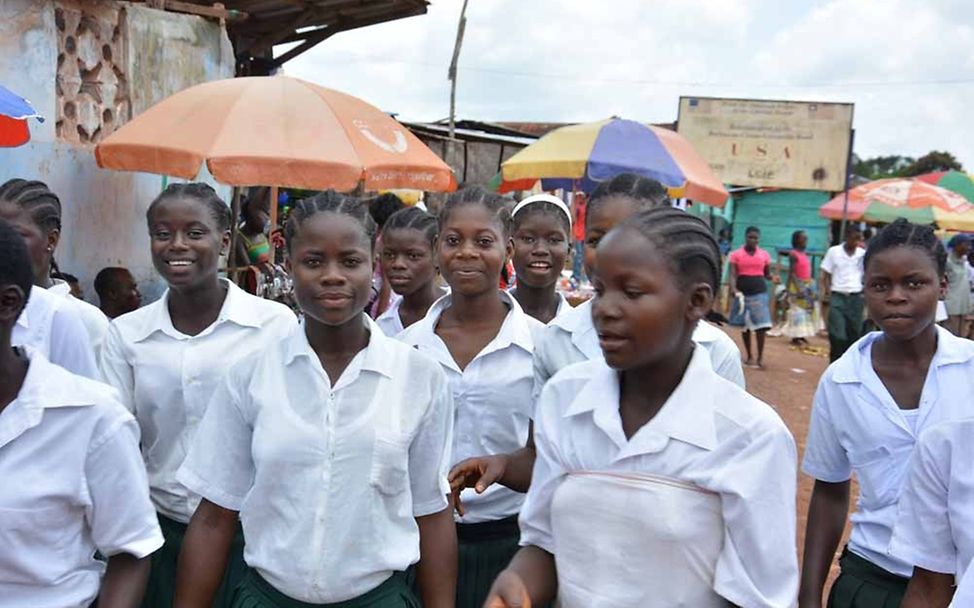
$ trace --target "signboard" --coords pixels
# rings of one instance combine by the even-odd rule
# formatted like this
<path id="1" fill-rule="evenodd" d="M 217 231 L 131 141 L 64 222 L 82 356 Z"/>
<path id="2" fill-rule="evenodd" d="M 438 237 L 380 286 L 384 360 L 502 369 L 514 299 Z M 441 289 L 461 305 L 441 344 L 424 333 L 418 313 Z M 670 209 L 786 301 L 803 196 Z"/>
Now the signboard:
<path id="1" fill-rule="evenodd" d="M 854 104 L 710 98 L 700 97 L 680 97 L 678 132 L 690 142 L 723 182 L 735 185 L 834 191 L 844 190 L 848 159 Z"/>

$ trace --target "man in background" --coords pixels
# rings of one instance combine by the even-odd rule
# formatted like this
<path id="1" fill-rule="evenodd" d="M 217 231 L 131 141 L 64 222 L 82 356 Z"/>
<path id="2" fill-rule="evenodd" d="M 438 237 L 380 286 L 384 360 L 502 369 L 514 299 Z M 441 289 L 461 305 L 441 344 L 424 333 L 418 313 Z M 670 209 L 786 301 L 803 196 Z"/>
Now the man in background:
<path id="1" fill-rule="evenodd" d="M 97 275 L 94 281 L 94 287 L 99 297 L 101 309 L 108 318 L 113 319 L 121 315 L 138 309 L 141 305 L 141 296 L 134 278 L 127 269 L 119 267 L 109 267 L 101 270 Z"/>

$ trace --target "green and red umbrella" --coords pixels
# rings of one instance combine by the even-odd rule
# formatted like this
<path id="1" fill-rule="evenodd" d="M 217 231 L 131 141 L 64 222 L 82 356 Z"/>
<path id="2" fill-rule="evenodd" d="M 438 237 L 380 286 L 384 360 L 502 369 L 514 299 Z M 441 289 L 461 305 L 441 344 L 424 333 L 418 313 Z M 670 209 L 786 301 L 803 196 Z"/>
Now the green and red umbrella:
<path id="1" fill-rule="evenodd" d="M 959 194 L 964 197 L 970 202 L 974 202 L 974 180 L 970 174 L 959 171 L 950 171 L 936 172 L 920 175 L 914 179 L 943 188 Z"/>

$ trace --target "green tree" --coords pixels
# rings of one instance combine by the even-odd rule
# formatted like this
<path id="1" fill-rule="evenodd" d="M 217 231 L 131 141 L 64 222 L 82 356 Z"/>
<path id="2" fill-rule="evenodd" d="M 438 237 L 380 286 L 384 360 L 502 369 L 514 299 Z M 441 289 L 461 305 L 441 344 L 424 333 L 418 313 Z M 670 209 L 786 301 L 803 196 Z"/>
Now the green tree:
<path id="1" fill-rule="evenodd" d="M 961 164 L 950 152 L 944 151 L 932 151 L 918 159 L 903 170 L 902 175 L 909 177 L 920 175 L 933 172 L 947 171 L 953 170 L 960 171 L 964 170 Z"/>
<path id="2" fill-rule="evenodd" d="M 914 158 L 898 155 L 881 156 L 865 159 L 859 157 L 854 154 L 853 161 L 853 173 L 871 180 L 900 176 L 902 171 L 916 162 Z"/>

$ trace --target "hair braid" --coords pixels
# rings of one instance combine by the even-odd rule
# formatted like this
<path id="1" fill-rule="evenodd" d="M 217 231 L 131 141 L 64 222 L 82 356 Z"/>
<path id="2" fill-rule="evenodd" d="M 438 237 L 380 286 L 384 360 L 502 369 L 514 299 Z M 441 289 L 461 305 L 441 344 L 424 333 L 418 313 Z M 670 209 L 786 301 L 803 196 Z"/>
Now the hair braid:
<path id="1" fill-rule="evenodd" d="M 407 207 L 396 212 L 389 217 L 382 229 L 382 233 L 384 234 L 392 230 L 399 230 L 412 229 L 420 231 L 429 242 L 432 248 L 439 233 L 439 222 L 436 217 L 417 207 Z"/>
<path id="2" fill-rule="evenodd" d="M 450 195 L 439 212 L 439 222 L 441 227 L 445 226 L 452 212 L 461 207 L 471 205 L 480 205 L 490 212 L 493 220 L 498 226 L 504 239 L 509 239 L 512 231 L 512 219 L 509 201 L 502 196 L 479 187 L 465 187 Z"/>
<path id="3" fill-rule="evenodd" d="M 946 272 L 947 254 L 944 246 L 931 226 L 914 224 L 903 218 L 899 218 L 882 229 L 870 242 L 865 254 L 863 261 L 864 268 L 868 268 L 869 262 L 880 252 L 896 247 L 903 246 L 913 247 L 921 250 L 929 256 L 941 276 Z"/>
<path id="4" fill-rule="evenodd" d="M 151 218 L 158 205 L 167 200 L 175 198 L 185 198 L 192 199 L 206 206 L 211 215 L 216 222 L 220 231 L 226 231 L 230 229 L 231 214 L 230 209 L 213 188 L 207 184 L 199 182 L 191 183 L 172 183 L 152 201 L 146 213 L 147 222 L 151 223 Z"/>
<path id="5" fill-rule="evenodd" d="M 673 266 L 677 278 L 685 285 L 695 281 L 705 281 L 716 291 L 719 285 L 721 264 L 718 244 L 710 228 L 704 221 L 681 210 L 667 206 L 653 208 L 642 211 L 624 221 L 620 226 L 635 229 L 660 249 Z"/>
<path id="6" fill-rule="evenodd" d="M 329 190 L 296 202 L 284 230 L 285 239 L 289 250 L 300 225 L 310 218 L 320 213 L 332 213 L 349 217 L 357 221 L 362 227 L 372 246 L 374 247 L 377 227 L 370 213 L 368 205 L 359 199 Z"/>
<path id="7" fill-rule="evenodd" d="M 43 182 L 35 180 L 26 180 L 15 177 L 0 185 L 0 202 L 12 203 L 29 212 L 34 223 L 43 230 L 48 231 L 61 228 L 61 219 L 62 207 L 58 196 Z"/>
<path id="8" fill-rule="evenodd" d="M 586 221 L 595 208 L 604 200 L 615 197 L 626 197 L 635 201 L 641 209 L 645 209 L 669 205 L 669 196 L 664 186 L 656 180 L 644 177 L 631 173 L 622 173 L 609 180 L 600 183 L 591 194 L 586 208 L 585 217 Z"/>

